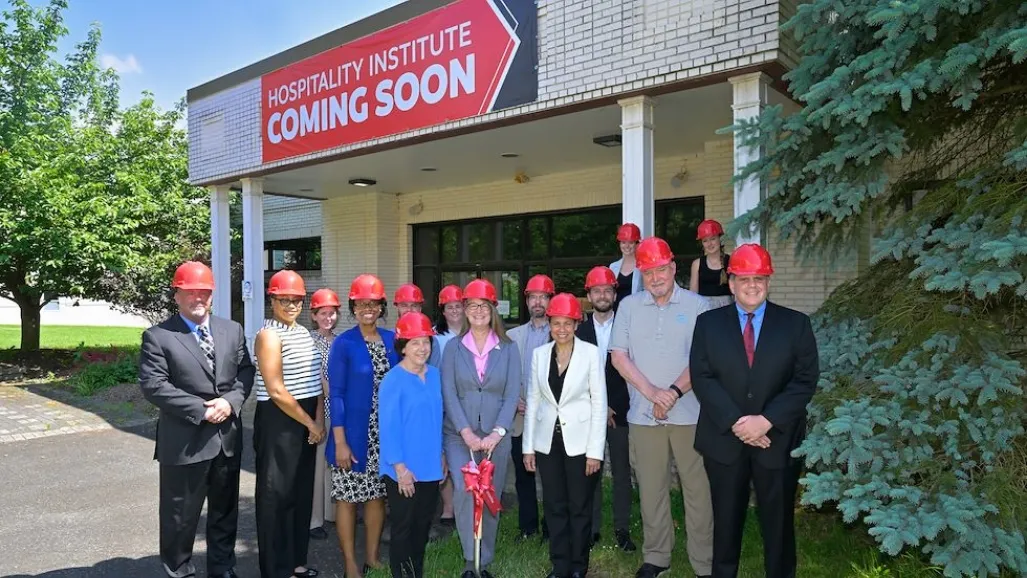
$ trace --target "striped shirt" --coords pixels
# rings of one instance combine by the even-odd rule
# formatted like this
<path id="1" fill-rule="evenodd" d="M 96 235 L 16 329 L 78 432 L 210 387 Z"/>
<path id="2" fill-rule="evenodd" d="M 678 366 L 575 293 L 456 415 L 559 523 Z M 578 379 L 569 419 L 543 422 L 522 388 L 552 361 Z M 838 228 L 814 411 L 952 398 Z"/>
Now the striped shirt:
<path id="1" fill-rule="evenodd" d="M 291 328 L 273 319 L 266 319 L 262 329 L 275 331 L 281 340 L 282 348 L 282 374 L 286 390 L 297 400 L 315 397 L 322 394 L 321 378 L 322 356 L 306 328 L 297 324 Z M 266 401 L 270 399 L 258 365 L 255 381 L 256 396 L 258 401 Z"/>

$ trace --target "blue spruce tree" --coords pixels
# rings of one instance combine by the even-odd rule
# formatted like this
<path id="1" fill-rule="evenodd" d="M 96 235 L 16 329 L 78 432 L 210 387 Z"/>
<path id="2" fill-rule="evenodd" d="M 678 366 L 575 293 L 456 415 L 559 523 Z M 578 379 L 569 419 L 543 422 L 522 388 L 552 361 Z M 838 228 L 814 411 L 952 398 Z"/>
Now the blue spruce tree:
<path id="1" fill-rule="evenodd" d="M 827 260 L 873 238 L 870 263 L 857 278 L 836 290 L 815 317 L 821 351 L 822 381 L 811 407 L 811 431 L 797 452 L 807 464 L 802 504 L 837 507 L 847 522 L 862 522 L 886 554 L 917 550 L 948 576 L 1027 575 L 1024 531 L 1027 520 L 1027 438 L 1024 434 L 1027 333 L 1027 2 L 1007 0 L 814 0 L 801 6 L 782 32 L 793 36 L 801 54 L 798 67 L 786 76 L 791 94 L 804 108 L 788 116 L 778 107 L 769 107 L 760 118 L 733 127 L 749 145 L 763 146 L 763 157 L 745 168 L 740 178 L 757 175 L 767 184 L 767 195 L 757 208 L 733 222 L 729 234 L 752 224 L 766 225 L 796 243 L 802 257 Z"/>

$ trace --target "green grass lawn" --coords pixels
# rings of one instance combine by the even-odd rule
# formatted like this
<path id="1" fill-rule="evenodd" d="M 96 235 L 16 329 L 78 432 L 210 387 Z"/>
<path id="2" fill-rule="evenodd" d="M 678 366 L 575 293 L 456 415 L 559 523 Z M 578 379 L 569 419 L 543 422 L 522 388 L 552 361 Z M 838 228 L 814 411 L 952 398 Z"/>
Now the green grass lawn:
<path id="1" fill-rule="evenodd" d="M 83 343 L 88 347 L 130 346 L 137 347 L 140 343 L 142 328 L 121 327 L 85 326 L 42 326 L 40 349 L 74 349 Z M 0 350 L 20 347 L 21 326 L 13 325 L 0 325 Z"/>
<path id="2" fill-rule="evenodd" d="M 859 530 L 846 528 L 835 515 L 802 511 L 797 516 L 798 564 L 797 576 L 811 578 L 867 578 L 941 576 L 910 555 L 892 559 L 879 553 L 871 540 Z M 501 513 L 496 558 L 489 570 L 498 578 L 542 578 L 549 572 L 548 545 L 537 540 L 517 541 L 517 515 L 515 509 Z M 603 495 L 607 501 L 601 543 L 592 550 L 589 574 L 590 578 L 632 578 L 642 562 L 641 548 L 643 539 L 636 495 L 631 534 L 640 551 L 625 554 L 614 546 L 609 491 Z M 425 576 L 459 577 L 463 569 L 463 558 L 458 537 L 455 533 L 449 538 L 429 545 L 425 562 Z M 672 495 L 672 510 L 677 530 L 671 570 L 663 574 L 660 578 L 692 578 L 694 574 L 688 563 L 685 545 L 683 504 L 679 492 Z M 748 517 L 739 577 L 764 577 L 760 531 L 753 510 Z M 388 578 L 389 570 L 379 570 L 368 574 L 366 578 Z"/>

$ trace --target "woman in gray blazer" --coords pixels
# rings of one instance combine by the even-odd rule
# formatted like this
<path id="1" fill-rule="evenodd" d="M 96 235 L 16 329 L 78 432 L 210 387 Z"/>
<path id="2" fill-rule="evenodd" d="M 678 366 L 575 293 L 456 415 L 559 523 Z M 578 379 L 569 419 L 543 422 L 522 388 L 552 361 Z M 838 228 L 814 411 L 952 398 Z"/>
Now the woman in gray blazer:
<path id="1" fill-rule="evenodd" d="M 465 320 L 461 334 L 448 342 L 443 353 L 441 372 L 445 415 L 444 428 L 444 449 L 454 485 L 454 512 L 466 565 L 460 578 L 494 578 L 487 568 L 494 556 L 498 519 L 485 510 L 482 518 L 481 573 L 476 577 L 474 566 L 473 496 L 467 492 L 460 470 L 471 459 L 472 451 L 477 461 L 492 451 L 491 461 L 495 464 L 494 476 L 497 499 L 501 499 L 510 460 L 511 443 L 508 435 L 519 400 L 521 387 L 521 361 L 517 347 L 506 335 L 496 307 L 498 302 L 494 286 L 486 280 L 478 279 L 470 282 L 464 290 Z"/>

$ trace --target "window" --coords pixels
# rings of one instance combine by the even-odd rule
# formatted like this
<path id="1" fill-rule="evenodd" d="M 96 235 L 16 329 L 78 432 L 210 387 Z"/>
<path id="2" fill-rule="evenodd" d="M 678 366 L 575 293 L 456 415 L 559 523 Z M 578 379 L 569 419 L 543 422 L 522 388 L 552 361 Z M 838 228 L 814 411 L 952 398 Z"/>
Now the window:
<path id="1" fill-rule="evenodd" d="M 264 262 L 265 270 L 274 271 L 285 269 L 298 270 L 321 270 L 321 241 L 320 237 L 307 238 L 295 239 L 265 242 L 265 257 Z"/>
<path id="2" fill-rule="evenodd" d="M 574 211 L 508 216 L 468 221 L 414 225 L 413 279 L 426 295 L 425 313 L 434 318 L 437 314 L 437 295 L 442 286 L 453 284 L 463 287 L 473 278 L 486 278 L 496 286 L 504 319 L 509 324 L 520 324 L 528 319 L 522 290 L 529 277 L 540 273 L 552 276 L 558 292 L 569 292 L 584 298 L 584 276 L 595 265 L 607 265 L 621 257 L 614 237 L 622 215 L 620 204 Z M 656 234 L 666 239 L 675 253 L 679 283 L 687 287 L 691 261 L 699 255 L 701 249 L 695 238 L 695 229 L 704 217 L 704 198 L 691 198 L 656 202 Z"/>

